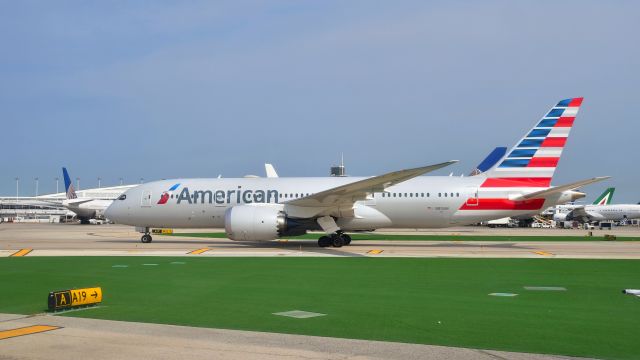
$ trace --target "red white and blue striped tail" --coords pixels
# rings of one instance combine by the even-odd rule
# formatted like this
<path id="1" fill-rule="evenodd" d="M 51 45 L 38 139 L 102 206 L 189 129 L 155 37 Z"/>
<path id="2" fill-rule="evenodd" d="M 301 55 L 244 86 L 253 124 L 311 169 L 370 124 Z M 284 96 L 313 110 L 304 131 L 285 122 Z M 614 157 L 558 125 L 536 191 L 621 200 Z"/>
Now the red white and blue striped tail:
<path id="1" fill-rule="evenodd" d="M 507 154 L 503 159 L 485 173 L 487 178 L 480 187 L 486 188 L 535 187 L 549 187 L 555 170 L 583 99 L 583 97 L 562 100 L 547 113 Z"/>

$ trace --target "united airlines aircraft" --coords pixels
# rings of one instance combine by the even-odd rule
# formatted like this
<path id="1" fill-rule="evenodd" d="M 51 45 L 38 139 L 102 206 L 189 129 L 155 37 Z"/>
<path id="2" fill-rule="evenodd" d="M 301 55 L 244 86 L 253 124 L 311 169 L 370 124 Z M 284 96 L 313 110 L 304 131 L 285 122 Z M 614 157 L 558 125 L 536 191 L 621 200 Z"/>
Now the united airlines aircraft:
<path id="1" fill-rule="evenodd" d="M 551 181 L 583 98 L 573 98 L 560 101 L 507 153 L 487 170 L 475 176 L 464 177 L 442 176 L 420 176 L 457 162 L 453 160 L 428 166 L 396 171 L 373 177 L 265 178 L 180 179 L 151 182 L 128 190 L 109 207 L 104 215 L 112 221 L 135 226 L 143 233 L 142 242 L 151 242 L 149 231 L 152 227 L 192 228 L 224 227 L 229 239 L 245 241 L 273 240 L 277 238 L 300 235 L 312 230 L 320 230 L 326 233 L 317 240 L 320 247 L 339 247 L 350 244 L 351 238 L 345 232 L 371 230 L 382 228 L 438 228 L 471 224 L 489 220 L 537 212 L 545 208 L 582 198 L 585 194 L 574 189 L 608 178 L 599 177 L 551 187 Z"/>
<path id="2" fill-rule="evenodd" d="M 104 212 L 113 201 L 112 199 L 101 199 L 89 197 L 78 197 L 72 183 L 69 175 L 67 169 L 62 167 L 65 186 L 66 198 L 62 203 L 65 208 L 75 213 L 82 224 L 89 224 L 91 219 L 103 218 Z"/>

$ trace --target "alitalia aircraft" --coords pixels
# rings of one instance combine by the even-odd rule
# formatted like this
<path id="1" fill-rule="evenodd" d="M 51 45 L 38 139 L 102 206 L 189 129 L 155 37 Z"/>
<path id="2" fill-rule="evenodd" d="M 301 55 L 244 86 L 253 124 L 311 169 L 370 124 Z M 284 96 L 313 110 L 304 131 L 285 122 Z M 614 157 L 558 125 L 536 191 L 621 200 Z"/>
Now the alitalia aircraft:
<path id="1" fill-rule="evenodd" d="M 128 190 L 106 210 L 106 217 L 118 223 L 136 226 L 143 234 L 141 242 L 150 242 L 149 229 L 153 227 L 192 228 L 207 228 L 224 227 L 228 237 L 233 240 L 256 241 L 303 234 L 311 230 L 322 230 L 325 234 L 317 241 L 320 247 L 349 245 L 351 238 L 344 232 L 372 230 L 380 228 L 439 228 L 477 223 L 483 221 L 537 212 L 547 207 L 572 201 L 586 195 L 574 189 L 608 178 L 599 177 L 551 187 L 551 180 L 583 98 L 573 98 L 560 101 L 504 156 L 485 172 L 475 176 L 464 177 L 442 176 L 420 176 L 457 162 L 453 160 L 433 165 L 396 171 L 373 177 L 259 178 L 179 179 L 150 182 Z"/>
<path id="2" fill-rule="evenodd" d="M 556 221 L 576 221 L 584 223 L 590 222 L 613 221 L 620 221 L 640 218 L 640 204 L 611 204 L 611 202 L 615 188 L 609 188 L 590 205 L 559 205 L 555 207 L 553 218 Z"/>

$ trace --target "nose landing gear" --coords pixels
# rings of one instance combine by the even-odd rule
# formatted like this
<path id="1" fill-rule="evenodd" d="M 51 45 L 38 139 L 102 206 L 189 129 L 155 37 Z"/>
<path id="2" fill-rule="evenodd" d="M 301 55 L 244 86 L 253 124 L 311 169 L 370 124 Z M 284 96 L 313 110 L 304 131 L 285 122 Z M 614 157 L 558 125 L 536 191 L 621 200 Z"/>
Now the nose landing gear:
<path id="1" fill-rule="evenodd" d="M 150 243 L 152 240 L 152 236 L 149 234 L 144 234 L 143 236 L 142 234 L 141 241 L 143 243 Z"/>
<path id="2" fill-rule="evenodd" d="M 143 233 L 141 240 L 142 243 L 149 243 L 152 241 L 152 237 L 150 234 L 150 228 L 148 227 L 136 227 L 136 231 Z"/>

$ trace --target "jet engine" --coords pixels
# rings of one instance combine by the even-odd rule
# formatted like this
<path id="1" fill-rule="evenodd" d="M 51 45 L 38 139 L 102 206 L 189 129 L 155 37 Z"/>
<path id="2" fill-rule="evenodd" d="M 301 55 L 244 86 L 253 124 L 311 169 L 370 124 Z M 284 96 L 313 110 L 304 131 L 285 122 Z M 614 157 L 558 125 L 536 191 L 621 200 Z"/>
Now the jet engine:
<path id="1" fill-rule="evenodd" d="M 241 241 L 273 240 L 283 236 L 292 236 L 303 235 L 309 230 L 318 230 L 320 229 L 317 223 L 314 219 L 295 219 L 287 217 L 281 207 L 267 206 L 239 205 L 227 209 L 225 213 L 225 231 L 229 239 Z"/>
<path id="2" fill-rule="evenodd" d="M 556 221 L 560 222 L 561 221 L 566 221 L 567 219 L 567 214 L 569 213 L 555 213 L 553 216 L 553 220 Z"/>
<path id="3" fill-rule="evenodd" d="M 286 218 L 285 214 L 281 209 L 274 207 L 241 205 L 232 207 L 226 210 L 225 215 L 225 230 L 228 237 L 233 240 L 249 241 L 258 240 L 275 240 L 286 228 Z"/>

